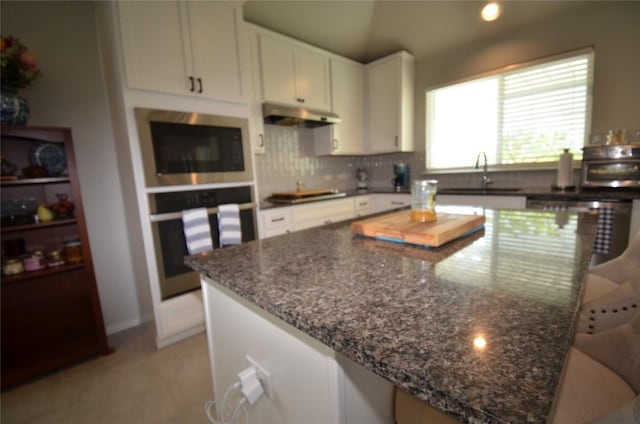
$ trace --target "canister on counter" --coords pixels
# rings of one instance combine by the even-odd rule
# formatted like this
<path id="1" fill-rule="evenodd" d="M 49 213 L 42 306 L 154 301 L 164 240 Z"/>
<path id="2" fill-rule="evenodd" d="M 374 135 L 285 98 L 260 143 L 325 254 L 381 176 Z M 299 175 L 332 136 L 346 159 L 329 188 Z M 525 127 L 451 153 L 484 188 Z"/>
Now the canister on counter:
<path id="1" fill-rule="evenodd" d="M 411 220 L 417 222 L 429 222 L 434 221 L 437 219 L 435 207 L 436 206 L 437 180 L 415 180 L 412 187 L 412 207 Z"/>
<path id="2" fill-rule="evenodd" d="M 70 264 L 79 263 L 83 261 L 82 248 L 80 240 L 71 240 L 65 242 L 64 245 L 63 254 L 65 262 Z"/>

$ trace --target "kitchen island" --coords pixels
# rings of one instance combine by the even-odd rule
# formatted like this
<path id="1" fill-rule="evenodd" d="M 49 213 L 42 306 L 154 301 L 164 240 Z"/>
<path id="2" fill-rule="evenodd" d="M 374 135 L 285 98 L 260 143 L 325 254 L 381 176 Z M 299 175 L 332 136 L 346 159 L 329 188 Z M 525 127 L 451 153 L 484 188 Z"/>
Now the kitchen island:
<path id="1" fill-rule="evenodd" d="M 218 400 L 247 363 L 244 355 L 251 355 L 273 375 L 274 398 L 260 400 L 254 412 L 262 416 L 257 422 L 357 422 L 354 417 L 376 416 L 379 422 L 393 422 L 388 410 L 392 405 L 390 390 L 394 385 L 463 422 L 546 422 L 553 409 L 553 402 L 573 335 L 582 282 L 590 259 L 597 217 L 589 214 L 570 215 L 568 224 L 559 227 L 552 212 L 500 210 L 479 210 L 486 215 L 485 229 L 436 249 L 426 249 L 351 235 L 348 222 L 253 242 L 186 258 L 186 263 L 203 275 L 203 290 L 215 390 Z M 297 415 L 295 403 L 301 405 L 306 416 Z M 450 211 L 470 214 L 470 208 Z M 304 359 L 313 356 L 321 359 L 317 361 Z M 281 340 L 294 340 L 290 346 Z"/>

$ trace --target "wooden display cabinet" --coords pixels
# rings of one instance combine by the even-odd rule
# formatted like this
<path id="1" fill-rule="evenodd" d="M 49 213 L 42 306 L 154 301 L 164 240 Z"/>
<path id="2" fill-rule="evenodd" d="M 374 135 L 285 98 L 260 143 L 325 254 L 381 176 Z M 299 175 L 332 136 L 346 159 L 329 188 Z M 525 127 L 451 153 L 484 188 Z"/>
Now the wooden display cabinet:
<path id="1" fill-rule="evenodd" d="M 82 251 L 82 261 L 11 275 L 3 275 L 1 285 L 1 385 L 3 389 L 86 358 L 110 352 L 105 331 L 84 215 L 70 129 L 42 127 L 2 127 L 1 136 L 2 157 L 17 166 L 16 175 L 2 175 L 2 201 L 34 197 L 39 204 L 50 205 L 58 201 L 61 194 L 74 204 L 73 213 L 40 223 L 31 213 L 16 219 L 3 211 L 1 232 L 3 265 L 8 258 L 7 243 L 11 240 L 23 240 L 26 254 L 38 250 L 45 251 L 62 250 L 66 241 L 79 239 Z M 47 175 L 29 178 L 21 174 L 22 169 L 34 162 L 43 164 L 52 172 Z M 59 157 L 63 153 L 66 160 L 66 168 Z"/>

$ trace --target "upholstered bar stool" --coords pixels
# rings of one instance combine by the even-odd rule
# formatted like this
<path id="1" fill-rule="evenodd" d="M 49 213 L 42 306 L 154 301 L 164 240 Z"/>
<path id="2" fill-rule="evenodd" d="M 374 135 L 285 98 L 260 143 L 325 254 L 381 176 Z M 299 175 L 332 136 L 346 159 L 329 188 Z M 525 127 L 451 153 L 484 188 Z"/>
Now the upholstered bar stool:
<path id="1" fill-rule="evenodd" d="M 585 291 L 582 302 L 586 303 L 602 296 L 617 288 L 621 284 L 634 277 L 640 276 L 640 232 L 639 231 L 630 242 L 628 246 L 622 254 L 615 258 L 594 266 L 590 268 L 586 284 Z"/>

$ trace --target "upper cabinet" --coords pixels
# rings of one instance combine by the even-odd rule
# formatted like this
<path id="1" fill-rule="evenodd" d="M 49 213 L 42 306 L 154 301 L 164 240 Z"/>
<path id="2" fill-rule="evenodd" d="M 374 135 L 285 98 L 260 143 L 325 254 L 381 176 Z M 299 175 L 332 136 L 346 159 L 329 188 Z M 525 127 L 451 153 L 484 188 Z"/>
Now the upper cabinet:
<path id="1" fill-rule="evenodd" d="M 263 100 L 324 110 L 329 110 L 330 106 L 329 75 L 329 60 L 328 56 L 288 41 L 268 35 L 261 34 L 259 38 L 260 59 L 262 80 Z"/>
<path id="2" fill-rule="evenodd" d="M 414 57 L 406 52 L 402 51 L 366 65 L 368 101 L 368 138 L 369 144 L 368 153 L 374 154 L 379 153 L 401 152 L 414 151 L 413 130 L 414 98 Z"/>
<path id="3" fill-rule="evenodd" d="M 239 102 L 246 102 L 248 96 L 242 75 L 244 71 L 241 66 L 239 40 L 242 11 L 239 4 L 230 2 L 179 1 L 141 2 L 118 2 L 118 8 L 127 85 L 132 88 L 182 95 L 191 95 L 210 99 Z"/>
<path id="4" fill-rule="evenodd" d="M 330 62 L 331 78 L 331 89 L 332 111 L 340 116 L 341 120 L 339 124 L 329 125 L 314 129 L 314 146 L 316 155 L 359 155 L 365 153 L 365 70 L 364 65 L 352 61 L 335 58 L 331 58 Z"/>

